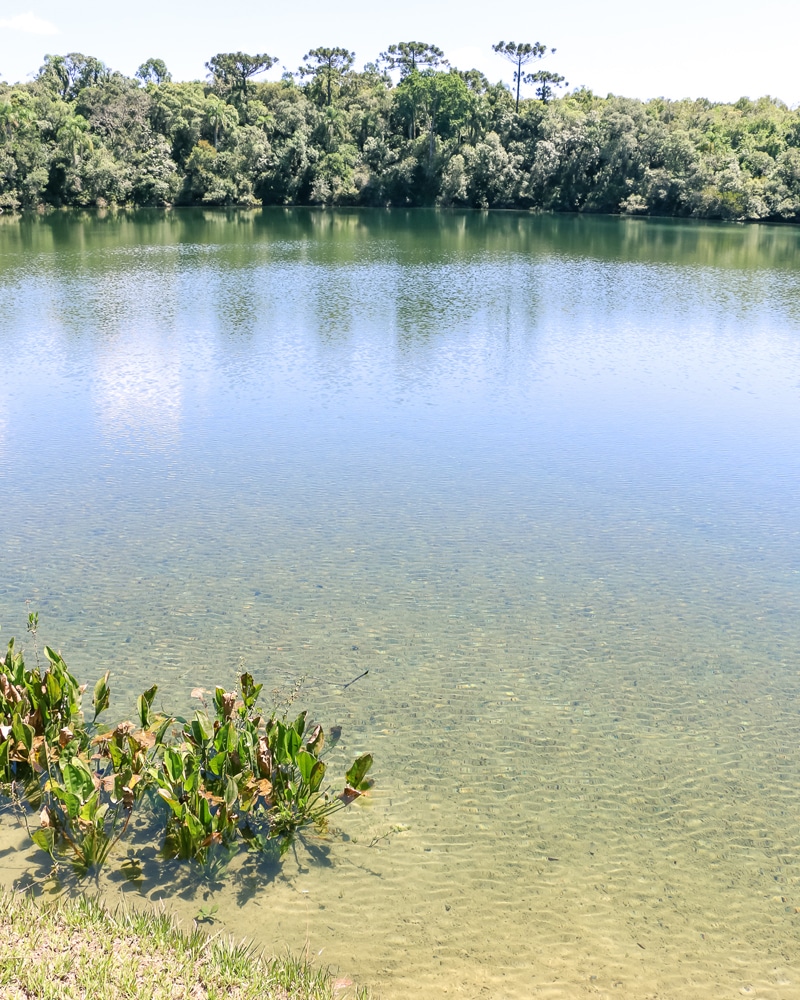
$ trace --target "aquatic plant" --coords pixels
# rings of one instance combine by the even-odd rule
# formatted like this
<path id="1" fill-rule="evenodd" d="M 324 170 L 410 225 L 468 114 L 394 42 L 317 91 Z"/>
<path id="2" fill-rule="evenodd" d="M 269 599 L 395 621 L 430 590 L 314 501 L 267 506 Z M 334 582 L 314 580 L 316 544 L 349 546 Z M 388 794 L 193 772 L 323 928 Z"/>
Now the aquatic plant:
<path id="1" fill-rule="evenodd" d="M 159 834 L 163 856 L 219 868 L 244 847 L 281 858 L 303 829 L 327 830 L 328 818 L 368 790 L 372 755 L 356 757 L 345 775 L 342 790 L 336 795 L 325 783 L 327 764 L 322 758 L 326 737 L 322 725 L 308 726 L 306 711 L 292 721 L 273 712 L 264 714 L 258 704 L 262 688 L 249 673 L 241 673 L 238 692 L 215 688 L 209 704 L 200 691 L 202 706 L 190 721 L 153 712 L 156 684 L 137 698 L 136 722 L 122 721 L 108 729 L 97 722 L 110 706 L 109 672 L 98 680 L 93 690 L 91 722 L 86 722 L 81 707 L 83 691 L 59 653 L 45 645 L 46 666 L 41 665 L 36 642 L 38 615 L 30 614 L 27 627 L 34 637 L 35 667 L 27 667 L 12 638 L 0 663 L 0 790 L 25 825 L 33 842 L 57 862 L 68 857 L 79 878 L 98 872 L 126 831 L 135 808 L 144 805 Z M 339 730 L 332 728 L 328 750 L 337 742 Z"/>

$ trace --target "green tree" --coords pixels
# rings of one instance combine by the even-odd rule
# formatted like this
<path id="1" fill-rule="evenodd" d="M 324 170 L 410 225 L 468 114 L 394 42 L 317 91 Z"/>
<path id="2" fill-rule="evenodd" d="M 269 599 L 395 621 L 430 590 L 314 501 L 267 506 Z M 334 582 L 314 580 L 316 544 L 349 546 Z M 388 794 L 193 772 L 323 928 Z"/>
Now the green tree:
<path id="1" fill-rule="evenodd" d="M 172 76 L 165 63 L 162 59 L 150 58 L 138 67 L 135 76 L 145 84 L 152 83 L 158 85 L 172 80 Z"/>
<path id="2" fill-rule="evenodd" d="M 325 103 L 329 108 L 332 103 L 334 88 L 339 88 L 344 75 L 351 70 L 355 59 L 355 53 L 351 52 L 344 48 L 338 47 L 333 48 L 319 47 L 311 50 L 303 56 L 304 64 L 299 67 L 298 72 L 301 77 L 311 76 L 313 81 L 319 84 L 325 96 Z"/>
<path id="3" fill-rule="evenodd" d="M 46 55 L 44 63 L 37 75 L 36 80 L 65 100 L 73 99 L 85 88 L 107 82 L 113 74 L 111 70 L 99 59 L 79 53 L 70 53 L 65 56 Z"/>
<path id="4" fill-rule="evenodd" d="M 10 96 L 0 99 L 0 129 L 5 136 L 5 140 L 9 141 L 19 132 L 33 124 L 35 120 L 35 113 L 29 104 L 19 99 L 23 96 L 12 91 Z"/>
<path id="5" fill-rule="evenodd" d="M 449 66 L 442 50 L 436 46 L 426 43 L 412 41 L 398 43 L 390 45 L 386 52 L 380 54 L 379 59 L 390 70 L 400 69 L 401 80 L 415 71 Z"/>
<path id="6" fill-rule="evenodd" d="M 467 71 L 455 70 L 466 84 L 469 90 L 477 94 L 483 94 L 491 87 L 488 78 L 479 70 L 473 68 Z"/>
<path id="7" fill-rule="evenodd" d="M 71 115 L 60 123 L 57 135 L 58 139 L 69 152 L 73 167 L 78 165 L 80 153 L 85 152 L 90 152 L 94 149 L 92 139 L 88 132 L 88 122 L 80 115 Z"/>
<path id="8" fill-rule="evenodd" d="M 471 96 L 466 84 L 457 72 L 444 73 L 430 70 L 414 71 L 408 75 L 397 88 L 397 106 L 411 124 L 423 119 L 428 132 L 428 170 L 432 170 L 436 136 L 444 139 L 457 137 L 459 129 L 469 113 Z"/>
<path id="9" fill-rule="evenodd" d="M 535 60 L 543 58 L 548 53 L 547 46 L 539 42 L 531 43 L 520 43 L 502 41 L 492 46 L 493 51 L 503 56 L 515 66 L 514 79 L 516 86 L 516 95 L 515 110 L 519 112 L 520 86 L 524 78 L 523 67 Z M 553 47 L 549 52 L 553 53 L 556 51 Z"/>
<path id="10" fill-rule="evenodd" d="M 277 62 L 277 58 L 264 53 L 251 55 L 239 51 L 228 53 L 218 53 L 205 64 L 213 84 L 220 92 L 246 104 L 248 93 L 248 81 L 254 76 L 269 69 Z"/>
<path id="11" fill-rule="evenodd" d="M 213 132 L 213 141 L 214 149 L 217 150 L 220 133 L 234 128 L 239 123 L 239 117 L 237 109 L 214 95 L 210 95 L 205 99 L 204 110 L 206 119 Z"/>
<path id="12" fill-rule="evenodd" d="M 531 74 L 527 74 L 524 78 L 524 82 L 528 85 L 536 85 L 536 96 L 545 104 L 549 102 L 555 94 L 555 90 L 564 86 L 569 86 L 568 82 L 565 81 L 565 77 L 551 71 L 544 70 L 540 70 Z"/>

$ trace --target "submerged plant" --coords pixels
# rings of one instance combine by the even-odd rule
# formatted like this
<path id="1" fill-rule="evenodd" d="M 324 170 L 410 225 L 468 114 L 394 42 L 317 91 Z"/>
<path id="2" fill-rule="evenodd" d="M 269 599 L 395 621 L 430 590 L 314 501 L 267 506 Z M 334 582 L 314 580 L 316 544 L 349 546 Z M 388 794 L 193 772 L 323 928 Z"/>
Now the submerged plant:
<path id="1" fill-rule="evenodd" d="M 327 765 L 322 756 L 326 736 L 321 725 L 308 728 L 306 711 L 293 719 L 263 714 L 257 704 L 262 688 L 248 672 L 241 675 L 239 692 L 215 688 L 211 714 L 206 704 L 188 721 L 153 712 L 156 684 L 137 698 L 137 725 L 126 720 L 102 730 L 97 720 L 110 706 L 109 672 L 99 679 L 93 691 L 93 721 L 86 723 L 81 708 L 83 691 L 58 652 L 45 645 L 46 668 L 40 666 L 36 643 L 37 615 L 30 615 L 28 627 L 34 638 L 36 666 L 28 669 L 12 638 L 0 663 L 0 790 L 22 817 L 33 842 L 56 862 L 68 857 L 80 878 L 98 872 L 126 831 L 135 808 L 144 803 L 161 830 L 163 855 L 215 868 L 225 864 L 242 846 L 281 858 L 303 828 L 313 827 L 324 833 L 330 815 L 343 808 L 370 788 L 371 754 L 360 755 L 347 770 L 343 790 L 335 795 L 325 783 Z M 339 729 L 333 726 L 329 748 L 338 741 Z"/>

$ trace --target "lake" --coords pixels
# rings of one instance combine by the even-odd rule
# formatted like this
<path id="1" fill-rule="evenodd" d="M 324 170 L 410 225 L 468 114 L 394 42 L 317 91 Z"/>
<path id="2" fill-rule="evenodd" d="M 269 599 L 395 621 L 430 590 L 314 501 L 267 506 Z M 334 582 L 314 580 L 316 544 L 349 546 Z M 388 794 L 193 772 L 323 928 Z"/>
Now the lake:
<path id="1" fill-rule="evenodd" d="M 213 902 L 220 929 L 329 963 L 383 997 L 796 998 L 800 985 L 800 236 L 798 228 L 498 213 L 184 210 L 0 220 L 0 560 L 1 635 L 23 637 L 28 607 L 40 611 L 42 640 L 59 647 L 79 680 L 91 682 L 111 668 L 112 710 L 133 713 L 133 696 L 157 680 L 160 708 L 188 714 L 195 686 L 231 685 L 243 664 L 281 701 L 293 695 L 321 721 L 343 726 L 343 749 L 331 768 L 368 749 L 375 753 L 375 791 L 337 818 L 338 834 L 288 859 L 274 882 L 254 885 L 235 869 L 214 893 L 167 895 L 185 921 Z M 108 897 L 163 899 L 166 889 L 151 878 L 127 883 L 112 872 L 103 881 Z M 25 868 L 26 857 L 7 851 L 2 868 L 8 882 Z"/>

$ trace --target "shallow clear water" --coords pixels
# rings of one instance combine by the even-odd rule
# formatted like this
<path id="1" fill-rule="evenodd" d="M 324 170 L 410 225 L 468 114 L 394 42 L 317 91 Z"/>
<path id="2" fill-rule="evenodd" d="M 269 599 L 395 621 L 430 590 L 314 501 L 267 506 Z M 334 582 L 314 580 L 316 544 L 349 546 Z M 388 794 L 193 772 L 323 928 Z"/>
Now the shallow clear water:
<path id="1" fill-rule="evenodd" d="M 307 951 L 390 999 L 405 996 L 793 998 L 800 994 L 800 518 L 800 233 L 798 229 L 498 214 L 185 211 L 112 218 L 0 219 L 0 618 L 5 636 L 23 633 L 27 599 L 41 612 L 43 640 L 58 644 L 82 681 L 110 667 L 116 706 L 157 679 L 165 708 L 185 712 L 193 686 L 232 681 L 241 663 L 282 692 L 305 676 L 301 698 L 321 720 L 343 724 L 347 752 L 374 750 L 376 792 L 344 813 L 326 865 L 301 852 L 268 887 L 235 880 L 212 895 L 223 927 L 268 946 Z M 162 897 L 159 885 L 111 881 L 107 891 Z M 170 902 L 187 919 L 204 899 L 187 894 Z M 13 878 L 25 861 L 5 852 L 4 877 Z"/>

